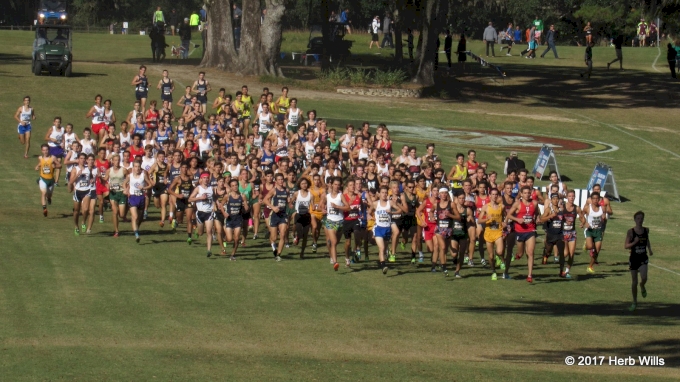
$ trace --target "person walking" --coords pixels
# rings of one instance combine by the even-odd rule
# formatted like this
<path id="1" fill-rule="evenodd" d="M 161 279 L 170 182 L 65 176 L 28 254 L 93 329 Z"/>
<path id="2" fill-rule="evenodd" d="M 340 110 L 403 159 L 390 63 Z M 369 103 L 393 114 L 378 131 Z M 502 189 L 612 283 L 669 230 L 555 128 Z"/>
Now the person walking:
<path id="1" fill-rule="evenodd" d="M 607 64 L 607 69 L 609 70 L 611 65 L 618 61 L 619 61 L 620 65 L 620 70 L 623 70 L 622 63 L 622 51 L 623 39 L 623 35 L 619 34 L 613 41 L 615 48 L 616 55 L 616 59 L 608 63 Z"/>
<path id="2" fill-rule="evenodd" d="M 504 49 L 508 50 L 506 54 L 506 56 L 512 56 L 510 52 L 514 43 L 514 38 L 515 34 L 513 28 L 513 24 L 509 23 L 507 28 L 505 32 L 505 36 L 504 39 L 507 45 L 500 48 L 501 53 Z"/>
<path id="3" fill-rule="evenodd" d="M 351 28 L 350 26 L 351 22 L 348 17 L 349 17 L 349 8 L 345 8 L 345 10 L 341 12 L 339 19 L 339 23 L 344 24 L 344 26 L 347 32 L 347 34 L 351 34 Z"/>
<path id="4" fill-rule="evenodd" d="M 535 28 L 535 38 L 537 45 L 541 43 L 541 39 L 544 25 L 542 20 L 537 16 L 536 16 L 534 21 L 532 23 Z"/>
<path id="5" fill-rule="evenodd" d="M 465 63 L 467 59 L 466 39 L 464 34 L 462 32 L 457 48 L 458 62 L 462 68 L 463 73 L 465 70 Z"/>
<path id="6" fill-rule="evenodd" d="M 451 60 L 452 38 L 452 37 L 449 29 L 447 29 L 444 44 L 444 49 L 448 64 L 450 70 L 452 65 Z"/>
<path id="7" fill-rule="evenodd" d="M 181 44 L 180 57 L 184 59 L 188 58 L 189 54 L 191 35 L 191 29 L 189 23 L 189 18 L 184 18 L 184 21 L 178 32 L 180 38 Z"/>
<path id="8" fill-rule="evenodd" d="M 545 37 L 546 42 L 547 40 L 547 47 L 546 49 L 540 57 L 542 58 L 551 50 L 553 51 L 555 59 L 559 59 L 556 49 L 555 43 L 556 33 L 554 25 L 550 25 L 549 29 L 546 34 Z"/>
<path id="9" fill-rule="evenodd" d="M 592 73 L 592 50 L 593 42 L 589 42 L 591 43 L 588 43 L 586 48 L 584 58 L 587 69 L 586 71 L 580 73 L 580 76 L 583 77 L 587 74 L 587 78 L 590 78 Z"/>
<path id="10" fill-rule="evenodd" d="M 172 36 L 175 36 L 176 31 L 178 22 L 178 15 L 175 9 L 172 9 L 171 13 L 170 13 L 168 22 L 169 22 L 171 32 Z"/>
<path id="11" fill-rule="evenodd" d="M 646 39 L 649 32 L 648 29 L 649 29 L 648 25 L 645 21 L 642 17 L 637 25 L 637 33 L 639 41 L 639 47 L 644 47 L 646 44 Z"/>
<path id="12" fill-rule="evenodd" d="M 379 35 L 378 35 L 380 28 L 380 21 L 379 16 L 376 15 L 373 19 L 370 28 L 370 30 L 372 37 L 371 41 L 369 45 L 369 49 L 371 49 L 374 43 L 380 50 L 381 48 L 379 42 Z"/>
<path id="13" fill-rule="evenodd" d="M 491 52 L 493 57 L 495 57 L 494 44 L 497 39 L 497 30 L 493 27 L 493 23 L 489 22 L 488 26 L 484 29 L 483 38 L 486 44 L 486 57 L 490 56 L 489 55 L 489 48 L 491 48 Z"/>
<path id="14" fill-rule="evenodd" d="M 667 58 L 672 78 L 675 79 L 677 78 L 676 73 L 676 65 L 677 51 L 676 51 L 671 43 L 668 43 L 667 46 L 668 51 L 667 52 Z"/>
<path id="15" fill-rule="evenodd" d="M 392 48 L 394 47 L 391 30 L 392 26 L 392 21 L 390 17 L 389 13 L 386 13 L 383 22 L 382 26 L 383 36 L 383 40 L 381 44 L 381 48 L 385 48 L 386 46 Z"/>

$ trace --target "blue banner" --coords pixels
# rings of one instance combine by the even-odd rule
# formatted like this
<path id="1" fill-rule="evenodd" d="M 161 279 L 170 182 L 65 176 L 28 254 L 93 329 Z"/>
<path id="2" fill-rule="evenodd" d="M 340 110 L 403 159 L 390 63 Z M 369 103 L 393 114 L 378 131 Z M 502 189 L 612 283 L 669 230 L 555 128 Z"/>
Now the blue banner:
<path id="1" fill-rule="evenodd" d="M 587 188 L 590 191 L 595 184 L 599 184 L 603 190 L 605 185 L 610 167 L 603 163 L 597 163 L 593 171 L 589 182 Z"/>
<path id="2" fill-rule="evenodd" d="M 543 145 L 539 153 L 538 157 L 534 166 L 532 172 L 537 181 L 543 178 L 543 175 L 547 166 L 551 155 L 554 155 L 551 148 L 545 145 Z"/>

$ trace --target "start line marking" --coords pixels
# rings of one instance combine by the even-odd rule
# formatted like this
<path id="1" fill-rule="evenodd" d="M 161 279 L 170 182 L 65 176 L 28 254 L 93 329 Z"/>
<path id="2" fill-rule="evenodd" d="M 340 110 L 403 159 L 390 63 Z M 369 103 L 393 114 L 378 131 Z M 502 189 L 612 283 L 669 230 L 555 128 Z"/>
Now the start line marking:
<path id="1" fill-rule="evenodd" d="M 680 273 L 674 271 L 666 268 L 655 265 L 651 263 L 648 264 L 654 267 L 674 274 L 680 276 Z"/>

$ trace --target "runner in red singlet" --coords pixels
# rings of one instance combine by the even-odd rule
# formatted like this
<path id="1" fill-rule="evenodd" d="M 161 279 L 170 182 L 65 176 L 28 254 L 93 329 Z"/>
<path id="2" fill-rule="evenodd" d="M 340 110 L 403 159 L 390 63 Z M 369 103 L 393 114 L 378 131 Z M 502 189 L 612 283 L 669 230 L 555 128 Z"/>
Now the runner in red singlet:
<path id="1" fill-rule="evenodd" d="M 528 271 L 527 282 L 533 282 L 532 274 L 533 270 L 534 251 L 536 240 L 536 222 L 540 212 L 538 206 L 537 201 L 531 199 L 531 188 L 527 186 L 521 187 L 521 197 L 510 210 L 507 218 L 515 223 L 515 230 L 517 234 L 518 254 L 526 252 L 528 259 Z"/>

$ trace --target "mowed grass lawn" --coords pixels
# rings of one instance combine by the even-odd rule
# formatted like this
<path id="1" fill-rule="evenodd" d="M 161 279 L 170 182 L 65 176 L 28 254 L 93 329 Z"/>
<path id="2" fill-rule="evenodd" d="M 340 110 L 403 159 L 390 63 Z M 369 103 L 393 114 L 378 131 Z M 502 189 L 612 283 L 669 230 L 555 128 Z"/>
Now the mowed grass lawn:
<path id="1" fill-rule="evenodd" d="M 142 224 L 142 242 L 136 245 L 125 223 L 122 237 L 113 239 L 109 214 L 105 224 L 95 223 L 93 235 L 74 236 L 70 198 L 64 186 L 57 188 L 48 219 L 41 216 L 34 157 L 24 161 L 12 117 L 24 94 L 31 96 L 39 119 L 34 123 L 33 156 L 54 115 L 75 124 L 77 132 L 90 123 L 83 117 L 98 92 L 111 99 L 119 119 L 126 117 L 134 98 L 130 82 L 140 61 L 147 63 L 154 86 L 165 66 L 178 83 L 191 84 L 198 69 L 185 65 L 153 65 L 148 61 L 148 37 L 76 34 L 74 78 L 36 77 L 30 73 L 30 32 L 0 32 L 5 45 L 0 66 L 0 118 L 5 127 L 0 134 L 0 188 L 4 196 L 0 216 L 0 374 L 3 380 L 212 380 L 599 380 L 676 379 L 680 374 L 678 281 L 680 270 L 675 172 L 680 152 L 676 85 L 651 68 L 657 49 L 625 49 L 627 72 L 606 72 L 600 60 L 595 78 L 582 82 L 575 73 L 581 66 L 582 48 L 559 47 L 563 60 L 497 58 L 512 71 L 504 85 L 487 85 L 488 74 L 482 70 L 450 82 L 464 91 L 453 99 L 379 100 L 290 89 L 304 110 L 315 109 L 335 127 L 364 120 L 391 125 L 424 126 L 442 129 L 437 148 L 449 169 L 456 153 L 470 147 L 447 144 L 448 129 L 473 132 L 498 131 L 600 141 L 620 148 L 614 152 L 587 154 L 558 151 L 558 162 L 570 188 L 584 188 L 595 163 L 602 160 L 614 167 L 619 192 L 628 201 L 613 204 L 615 214 L 609 226 L 596 275 L 586 274 L 587 253 L 577 255 L 571 281 L 559 280 L 556 265 L 536 266 L 534 284 L 525 283 L 526 259 L 513 263 L 512 281 L 491 282 L 489 269 L 464 267 L 459 281 L 429 272 L 429 266 L 412 267 L 405 251 L 385 277 L 371 260 L 333 273 L 323 248 L 308 260 L 297 260 L 297 248 L 284 251 L 284 262 L 273 262 L 265 240 L 250 241 L 237 262 L 205 259 L 205 240 L 188 247 L 184 234 L 158 228 L 158 212 L 151 207 L 149 221 Z M 632 213 L 645 210 L 655 254 L 650 269 L 649 295 L 634 314 L 629 314 L 630 280 L 623 243 L 626 230 L 632 226 Z M 621 367 L 605 366 L 564 366 L 567 355 L 658 356 L 665 358 L 665 367 Z M 232 94 L 243 81 L 259 91 L 258 80 L 207 70 L 214 87 L 227 86 Z M 493 170 L 500 171 L 508 150 L 470 143 Z M 395 147 L 409 142 L 424 151 L 424 137 L 396 133 Z M 531 168 L 539 149 L 527 149 L 520 154 Z M 595 55 L 613 56 L 613 49 L 595 48 Z M 481 53 L 481 43 L 470 44 Z"/>

